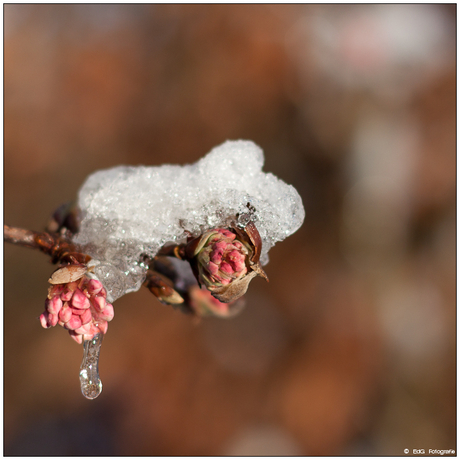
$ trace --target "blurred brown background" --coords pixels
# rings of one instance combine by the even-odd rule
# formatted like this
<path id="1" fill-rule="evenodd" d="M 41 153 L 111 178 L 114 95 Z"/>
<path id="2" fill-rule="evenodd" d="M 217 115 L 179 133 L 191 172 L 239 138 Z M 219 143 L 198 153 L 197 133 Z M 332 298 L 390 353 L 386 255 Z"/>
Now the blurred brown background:
<path id="1" fill-rule="evenodd" d="M 41 230 L 57 205 L 74 198 L 87 175 L 97 169 L 123 164 L 192 163 L 226 139 L 251 139 L 266 151 L 265 169 L 297 187 L 306 208 L 306 221 L 297 233 L 271 250 L 267 285 L 261 278 L 251 284 L 246 310 L 234 320 L 205 319 L 199 324 L 157 301 L 146 289 L 126 296 L 115 303 L 115 317 L 104 340 L 99 367 L 105 390 L 96 401 L 85 400 L 80 392 L 78 375 L 82 351 L 60 327 L 45 331 L 38 324 L 52 267 L 42 253 L 5 245 L 4 278 L 4 454 L 17 455 L 403 455 L 403 448 L 456 449 L 456 30 L 456 5 L 8 5 L 4 6 L 4 219 L 10 225 Z"/>

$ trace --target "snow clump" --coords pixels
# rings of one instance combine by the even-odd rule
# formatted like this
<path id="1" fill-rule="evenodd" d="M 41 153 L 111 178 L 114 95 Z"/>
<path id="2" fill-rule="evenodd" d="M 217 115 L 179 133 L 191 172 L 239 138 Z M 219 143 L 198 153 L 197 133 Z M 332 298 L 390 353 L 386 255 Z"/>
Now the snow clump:
<path id="1" fill-rule="evenodd" d="M 261 264 L 265 265 L 268 261 L 268 251 L 276 242 L 281 241 L 296 231 L 302 224 L 305 214 L 301 199 L 294 187 L 285 183 L 270 173 L 261 172 L 264 161 L 263 151 L 252 141 L 226 141 L 197 162 L 191 165 L 133 166 L 120 166 L 96 172 L 89 176 L 79 192 L 78 204 L 82 212 L 81 226 L 73 241 L 82 246 L 84 251 L 93 258 L 94 272 L 107 289 L 108 298 L 112 301 L 129 292 L 138 291 L 145 277 L 146 268 L 142 262 L 143 255 L 154 256 L 162 246 L 169 242 L 177 244 L 186 242 L 188 235 L 198 236 L 211 229 L 228 227 L 236 223 L 243 227 L 250 220 L 254 221 L 262 240 Z"/>

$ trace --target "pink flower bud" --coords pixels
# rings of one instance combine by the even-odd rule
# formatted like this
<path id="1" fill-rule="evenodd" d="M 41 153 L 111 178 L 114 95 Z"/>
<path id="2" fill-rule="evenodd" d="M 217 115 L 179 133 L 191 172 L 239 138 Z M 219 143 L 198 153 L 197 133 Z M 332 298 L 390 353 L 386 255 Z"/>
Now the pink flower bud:
<path id="1" fill-rule="evenodd" d="M 90 309 L 86 309 L 82 315 L 81 314 L 80 319 L 83 325 L 85 325 L 91 322 L 92 318 L 92 314 Z"/>
<path id="2" fill-rule="evenodd" d="M 49 316 L 49 313 L 46 311 L 40 315 L 39 319 L 42 327 L 46 329 L 50 327 L 51 327 L 51 325 L 48 320 Z"/>
<path id="3" fill-rule="evenodd" d="M 67 329 L 74 330 L 80 327 L 81 327 L 82 323 L 79 316 L 73 315 L 72 315 L 70 319 L 65 324 L 65 328 Z"/>
<path id="4" fill-rule="evenodd" d="M 226 286 L 234 280 L 243 277 L 247 272 L 246 260 L 252 253 L 250 246 L 241 242 L 236 239 L 236 234 L 226 229 L 216 229 L 203 235 L 201 240 L 197 246 L 195 255 L 197 260 L 197 264 L 199 281 L 207 287 Z"/>
<path id="5" fill-rule="evenodd" d="M 90 299 L 91 303 L 91 304 L 97 312 L 101 312 L 105 307 L 106 305 L 106 301 L 104 297 L 100 296 L 95 296 Z"/>
<path id="6" fill-rule="evenodd" d="M 262 249 L 262 241 L 259 233 L 253 222 L 248 222 L 244 228 L 220 229 L 211 230 L 196 238 L 190 240 L 182 250 L 185 258 L 190 262 L 194 274 L 201 286 L 205 286 L 215 298 L 224 303 L 235 301 L 245 293 L 251 280 L 258 275 L 269 281 L 259 262 Z"/>
<path id="7" fill-rule="evenodd" d="M 236 235 L 234 233 L 227 229 L 218 229 L 217 231 L 223 235 L 227 238 L 229 238 L 232 242 L 236 237 Z"/>
<path id="8" fill-rule="evenodd" d="M 48 312 L 57 315 L 60 311 L 62 307 L 63 303 L 61 299 L 56 296 L 51 299 L 46 299 L 45 304 L 45 306 Z"/>
<path id="9" fill-rule="evenodd" d="M 114 315 L 114 310 L 112 305 L 108 303 L 107 303 L 104 309 L 100 312 L 95 315 L 96 320 L 99 320 L 110 321 L 113 319 Z"/>
<path id="10" fill-rule="evenodd" d="M 87 290 L 90 295 L 95 295 L 99 293 L 103 288 L 102 283 L 99 281 L 95 279 L 90 279 L 87 284 Z"/>
<path id="11" fill-rule="evenodd" d="M 78 280 L 66 282 L 58 284 L 52 284 L 48 291 L 48 295 L 45 305 L 46 311 L 39 317 L 42 327 L 49 328 L 58 324 L 68 330 L 72 339 L 79 343 L 93 338 L 98 333 L 106 334 L 108 327 L 108 322 L 114 318 L 114 310 L 112 305 L 108 303 L 106 299 L 107 293 L 100 281 L 96 279 L 90 279 L 84 273 Z M 71 271 L 72 265 L 69 265 L 67 272 Z"/>
<path id="12" fill-rule="evenodd" d="M 86 296 L 80 289 L 76 289 L 71 300 L 71 305 L 76 308 L 82 309 L 86 309 L 90 307 L 90 302 L 88 298 Z"/>
<path id="13" fill-rule="evenodd" d="M 221 272 L 225 273 L 230 275 L 234 273 L 234 271 L 230 264 L 223 262 L 222 264 L 221 262 L 220 268 Z"/>
<path id="14" fill-rule="evenodd" d="M 219 270 L 219 265 L 213 262 L 209 262 L 207 268 L 209 272 L 213 275 L 217 275 Z"/>
<path id="15" fill-rule="evenodd" d="M 64 304 L 58 315 L 59 320 L 63 322 L 63 323 L 67 323 L 70 319 L 71 318 L 73 313 L 71 308 L 69 307 L 67 303 L 64 303 Z"/>
<path id="16" fill-rule="evenodd" d="M 48 322 L 52 328 L 53 327 L 56 326 L 58 322 L 58 316 L 59 315 L 50 313 L 48 317 Z"/>

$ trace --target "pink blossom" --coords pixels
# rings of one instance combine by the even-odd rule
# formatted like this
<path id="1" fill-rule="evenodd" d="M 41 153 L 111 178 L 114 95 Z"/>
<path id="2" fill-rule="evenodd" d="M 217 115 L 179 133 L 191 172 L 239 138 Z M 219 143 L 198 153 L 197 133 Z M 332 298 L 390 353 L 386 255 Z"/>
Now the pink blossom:
<path id="1" fill-rule="evenodd" d="M 50 287 L 48 292 L 48 296 L 45 302 L 45 310 L 39 317 L 42 327 L 47 328 L 55 326 L 58 324 L 68 330 L 72 339 L 79 343 L 93 338 L 96 334 L 101 333 L 106 334 L 109 322 L 114 318 L 114 311 L 113 307 L 106 299 L 107 293 L 99 280 L 91 279 L 85 275 L 76 281 L 62 284 L 55 284 Z"/>

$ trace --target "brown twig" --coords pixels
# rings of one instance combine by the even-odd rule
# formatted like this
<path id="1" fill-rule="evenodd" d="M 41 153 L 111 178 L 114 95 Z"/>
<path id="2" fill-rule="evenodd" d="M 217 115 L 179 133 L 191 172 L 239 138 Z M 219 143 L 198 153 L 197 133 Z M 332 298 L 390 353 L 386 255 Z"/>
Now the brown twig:
<path id="1" fill-rule="evenodd" d="M 11 227 L 7 225 L 4 225 L 4 241 L 14 244 L 31 248 L 35 248 L 39 249 L 35 240 L 35 232 L 28 230 L 20 228 L 15 227 Z"/>
<path id="2" fill-rule="evenodd" d="M 4 225 L 4 241 L 10 243 L 21 246 L 39 250 L 52 257 L 51 262 L 54 263 L 62 262 L 71 264 L 80 263 L 86 264 L 91 258 L 87 255 L 79 252 L 78 247 L 63 235 L 58 233 L 38 232 L 20 228 Z M 170 304 L 180 304 L 185 301 L 178 292 L 173 288 L 173 283 L 168 277 L 150 269 L 143 284 L 162 302 Z M 169 256 L 169 249 L 172 257 L 174 254 L 174 248 L 170 248 L 165 251 Z M 153 267 L 153 259 L 146 259 L 146 262 Z"/>
<path id="3" fill-rule="evenodd" d="M 80 255 L 77 247 L 62 235 L 45 232 L 37 232 L 25 229 L 4 225 L 4 241 L 17 245 L 33 249 L 37 249 L 52 257 L 52 263 L 56 263 L 68 256 Z M 87 259 L 88 255 L 82 258 Z M 76 257 L 80 259 L 82 257 Z"/>

